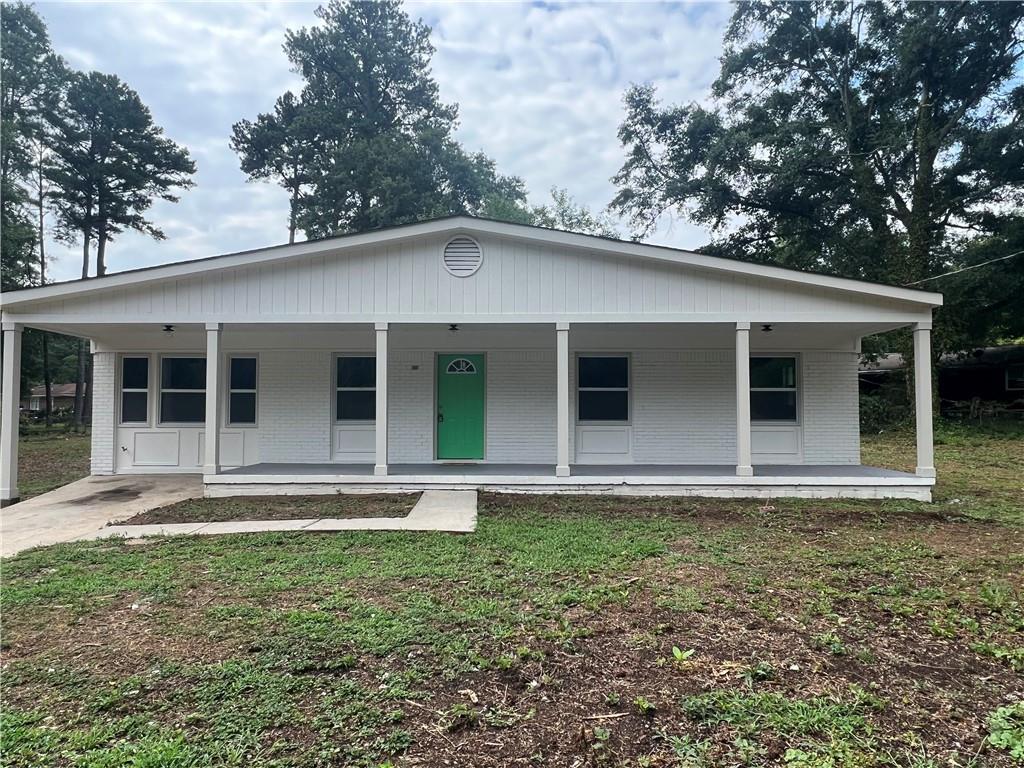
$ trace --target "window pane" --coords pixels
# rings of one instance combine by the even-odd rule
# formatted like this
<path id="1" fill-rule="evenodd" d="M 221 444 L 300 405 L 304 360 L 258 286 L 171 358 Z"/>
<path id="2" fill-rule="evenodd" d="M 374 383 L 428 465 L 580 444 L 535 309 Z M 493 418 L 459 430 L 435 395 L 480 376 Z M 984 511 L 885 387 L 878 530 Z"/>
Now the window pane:
<path id="1" fill-rule="evenodd" d="M 751 395 L 751 419 L 755 421 L 796 421 L 796 391 L 753 391 Z"/>
<path id="2" fill-rule="evenodd" d="M 628 421 L 628 391 L 579 391 L 579 410 L 578 419 L 582 421 Z"/>
<path id="3" fill-rule="evenodd" d="M 149 359 L 136 357 L 132 358 L 125 357 L 122 361 L 123 366 L 122 375 L 122 388 L 127 389 L 148 389 L 148 373 Z"/>
<path id="4" fill-rule="evenodd" d="M 1007 389 L 1012 390 L 1020 390 L 1024 389 L 1024 364 L 1016 364 L 1008 366 L 1007 371 Z"/>
<path id="5" fill-rule="evenodd" d="M 774 358 L 750 358 L 750 386 L 754 388 L 783 388 L 796 386 L 796 362 L 794 357 L 778 357 Z"/>
<path id="6" fill-rule="evenodd" d="M 122 423 L 139 423 L 146 422 L 148 418 L 148 396 L 146 392 L 122 392 L 121 419 Z"/>
<path id="7" fill-rule="evenodd" d="M 254 424 L 256 421 L 256 393 L 231 393 L 229 399 L 229 423 L 234 424 Z"/>
<path id="8" fill-rule="evenodd" d="M 337 362 L 338 367 L 337 382 L 337 387 L 366 387 L 371 388 L 375 387 L 376 381 L 375 357 L 340 357 Z"/>
<path id="9" fill-rule="evenodd" d="M 580 357 L 579 362 L 579 388 L 623 388 L 628 387 L 628 359 L 624 357 Z"/>
<path id="10" fill-rule="evenodd" d="M 339 421 L 354 420 L 375 420 L 375 410 L 376 392 L 372 390 L 360 391 L 349 391 L 337 391 L 337 417 Z"/>
<path id="11" fill-rule="evenodd" d="M 161 393 L 161 412 L 160 421 L 166 423 L 203 423 L 205 419 L 205 393 Z"/>
<path id="12" fill-rule="evenodd" d="M 256 389 L 257 366 L 257 362 L 255 358 L 231 358 L 230 363 L 230 389 Z"/>
<path id="13" fill-rule="evenodd" d="M 161 388 L 166 389 L 192 389 L 201 390 L 205 389 L 206 377 L 206 358 L 163 358 L 162 363 Z"/>

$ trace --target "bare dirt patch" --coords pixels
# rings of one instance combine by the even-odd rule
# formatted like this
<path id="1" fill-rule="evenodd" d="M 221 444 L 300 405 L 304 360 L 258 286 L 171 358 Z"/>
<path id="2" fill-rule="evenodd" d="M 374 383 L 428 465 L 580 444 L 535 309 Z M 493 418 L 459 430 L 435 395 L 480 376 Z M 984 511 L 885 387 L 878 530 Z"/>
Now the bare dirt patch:
<path id="1" fill-rule="evenodd" d="M 144 512 L 112 525 L 130 525 L 259 520 L 280 520 L 334 518 L 399 518 L 407 516 L 421 494 L 337 494 L 328 495 L 255 497 L 239 497 L 191 499 Z"/>

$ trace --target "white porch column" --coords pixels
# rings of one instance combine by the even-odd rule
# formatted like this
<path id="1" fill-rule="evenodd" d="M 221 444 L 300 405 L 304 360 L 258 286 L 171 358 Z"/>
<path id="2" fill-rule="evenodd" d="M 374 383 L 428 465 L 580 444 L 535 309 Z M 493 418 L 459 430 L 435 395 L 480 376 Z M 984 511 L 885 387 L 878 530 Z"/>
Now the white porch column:
<path id="1" fill-rule="evenodd" d="M 0 414 L 0 507 L 6 506 L 19 500 L 18 481 L 18 460 L 19 414 L 22 332 L 22 325 L 4 322 L 2 326 L 3 344 L 2 378 L 0 396 L 2 403 Z"/>
<path id="2" fill-rule="evenodd" d="M 204 475 L 214 475 L 218 473 L 221 465 L 219 452 L 220 438 L 221 377 L 220 370 L 222 324 L 218 323 L 206 323 L 206 388 L 204 468 Z"/>
<path id="3" fill-rule="evenodd" d="M 567 477 L 570 473 L 569 461 L 570 405 L 569 377 L 570 369 L 569 340 L 569 323 L 556 323 L 557 407 L 557 444 L 556 477 Z"/>
<path id="4" fill-rule="evenodd" d="M 736 476 L 753 476 L 751 445 L 750 391 L 750 377 L 749 373 L 750 357 L 750 322 L 737 322 L 736 327 L 736 371 L 737 453 Z"/>
<path id="5" fill-rule="evenodd" d="M 931 368 L 931 322 L 916 323 L 913 328 L 915 392 L 916 438 L 917 458 L 916 475 L 923 477 L 935 477 L 933 435 L 933 416 Z"/>
<path id="6" fill-rule="evenodd" d="M 387 406 L 388 402 L 387 393 L 388 371 L 388 323 L 384 322 L 375 323 L 376 349 L 376 393 L 375 416 L 375 458 L 374 475 L 384 476 L 388 474 L 388 413 Z"/>

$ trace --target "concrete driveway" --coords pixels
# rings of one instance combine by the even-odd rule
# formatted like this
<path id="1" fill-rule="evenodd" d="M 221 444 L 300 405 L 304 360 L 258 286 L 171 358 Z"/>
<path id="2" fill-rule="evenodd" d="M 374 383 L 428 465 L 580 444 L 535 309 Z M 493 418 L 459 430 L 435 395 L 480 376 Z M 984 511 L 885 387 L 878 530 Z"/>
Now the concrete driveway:
<path id="1" fill-rule="evenodd" d="M 111 522 L 128 518 L 141 512 L 190 498 L 202 497 L 203 492 L 201 475 L 178 474 L 174 475 L 141 475 L 88 477 L 0 510 L 0 556 L 6 557 L 33 547 L 65 542 L 96 532 Z"/>

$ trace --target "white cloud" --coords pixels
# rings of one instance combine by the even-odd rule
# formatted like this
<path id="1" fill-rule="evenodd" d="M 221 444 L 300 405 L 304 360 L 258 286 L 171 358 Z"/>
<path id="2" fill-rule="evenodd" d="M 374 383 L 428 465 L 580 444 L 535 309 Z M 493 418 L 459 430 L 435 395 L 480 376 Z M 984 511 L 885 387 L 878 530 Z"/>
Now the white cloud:
<path id="1" fill-rule="evenodd" d="M 496 159 L 501 172 L 523 177 L 535 202 L 544 202 L 551 186 L 566 187 L 576 199 L 600 210 L 616 192 L 610 180 L 624 158 L 615 133 L 622 118 L 622 93 L 632 83 L 655 83 L 663 100 L 678 102 L 704 99 L 717 72 L 722 34 L 731 9 L 728 5 L 639 3 L 545 6 L 533 4 L 410 2 L 406 9 L 433 27 L 434 71 L 443 99 L 460 104 L 460 140 L 471 150 L 481 149 Z M 75 66 L 116 73 L 138 91 L 171 138 L 188 146 L 198 166 L 197 187 L 183 193 L 180 204 L 158 203 L 151 216 L 169 237 L 160 243 L 129 232 L 109 247 L 108 262 L 112 270 L 211 255 L 284 241 L 287 204 L 285 192 L 270 185 L 247 183 L 228 144 L 232 123 L 269 109 L 280 92 L 300 85 L 281 49 L 286 29 L 314 24 L 316 3 L 146 3 L 120 4 L 47 3 L 36 7 L 49 25 L 55 48 Z M 708 235 L 686 223 L 666 221 L 651 240 L 691 248 L 705 243 Z M 74 278 L 80 270 L 79 249 L 53 246 L 58 262 L 50 269 L 55 279 Z"/>

